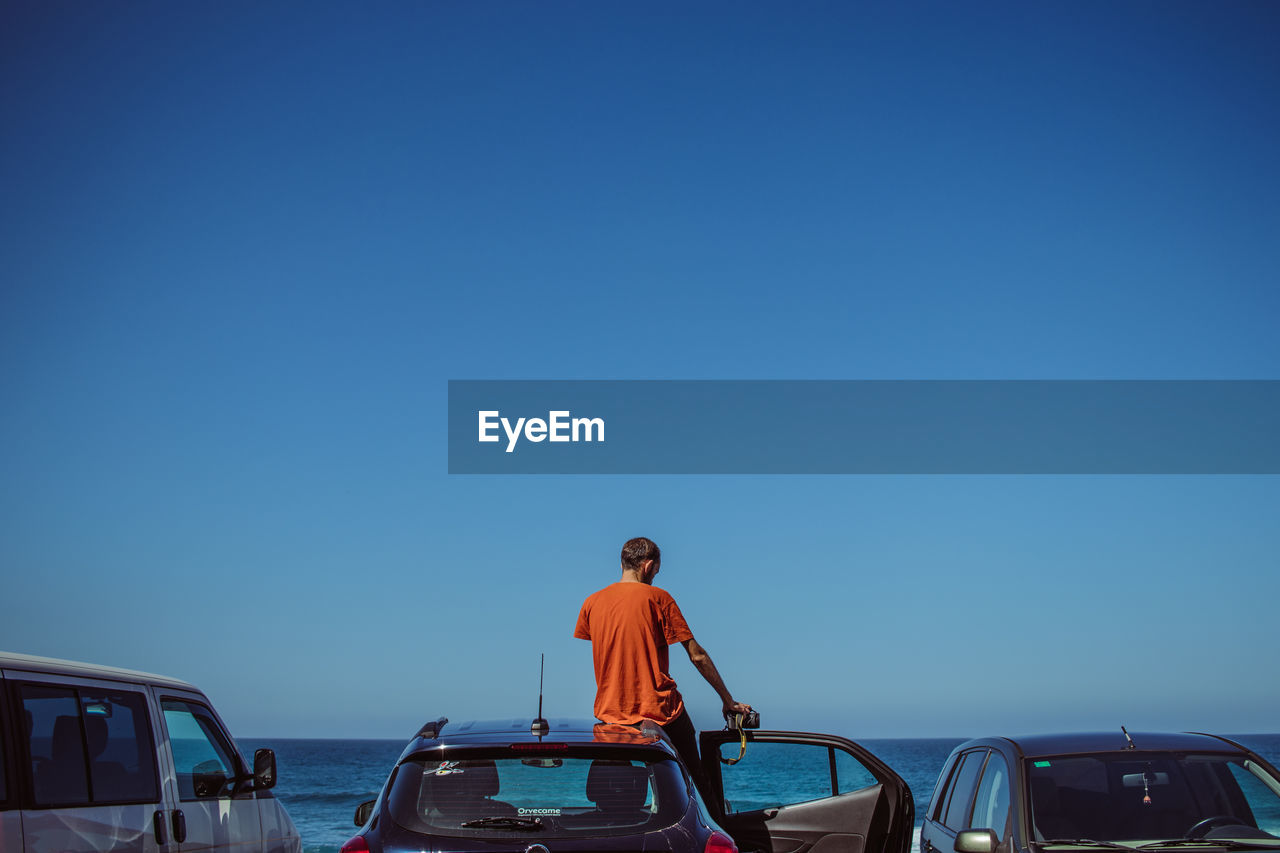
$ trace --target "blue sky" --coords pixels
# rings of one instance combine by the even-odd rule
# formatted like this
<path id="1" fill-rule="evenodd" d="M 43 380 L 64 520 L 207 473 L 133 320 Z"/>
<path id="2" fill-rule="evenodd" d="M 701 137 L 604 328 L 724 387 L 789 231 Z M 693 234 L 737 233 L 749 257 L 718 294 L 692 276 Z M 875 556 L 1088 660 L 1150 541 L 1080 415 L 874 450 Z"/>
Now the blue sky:
<path id="1" fill-rule="evenodd" d="M 448 379 L 1280 379 L 1279 9 L 1272 3 L 769 5 L 713 4 L 13 4 L 9 3 L 0 12 L 0 187 L 0 561 L 6 600 L 0 648 L 159 671 L 201 684 L 240 736 L 407 736 L 421 719 L 533 713 L 539 653 L 547 653 L 547 712 L 588 715 L 593 691 L 588 645 L 569 636 L 582 597 L 614 579 L 621 542 L 648 534 L 665 548 L 662 577 L 738 697 L 759 707 L 768 726 L 830 730 L 861 737 L 974 734 L 1114 726 L 1243 732 L 1280 729 L 1274 646 L 1280 489 L 1275 477 L 449 477 L 444 413 Z M 674 670 L 702 727 L 718 726 L 714 696 L 682 658 Z"/>

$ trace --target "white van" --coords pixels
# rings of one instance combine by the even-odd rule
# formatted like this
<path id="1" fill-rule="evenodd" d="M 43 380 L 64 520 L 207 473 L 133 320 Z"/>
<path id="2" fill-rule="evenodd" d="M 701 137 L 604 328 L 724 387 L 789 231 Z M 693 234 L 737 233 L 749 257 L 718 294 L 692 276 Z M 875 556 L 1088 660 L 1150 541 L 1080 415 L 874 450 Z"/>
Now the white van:
<path id="1" fill-rule="evenodd" d="M 135 851 L 139 853 L 187 853 L 193 851 L 252 853 L 301 853 L 300 836 L 282 805 L 270 792 L 276 781 L 276 758 L 271 750 L 258 750 L 249 769 L 206 696 L 194 686 L 174 679 L 120 669 L 0 652 L 0 852 L 53 853 L 63 851 Z"/>

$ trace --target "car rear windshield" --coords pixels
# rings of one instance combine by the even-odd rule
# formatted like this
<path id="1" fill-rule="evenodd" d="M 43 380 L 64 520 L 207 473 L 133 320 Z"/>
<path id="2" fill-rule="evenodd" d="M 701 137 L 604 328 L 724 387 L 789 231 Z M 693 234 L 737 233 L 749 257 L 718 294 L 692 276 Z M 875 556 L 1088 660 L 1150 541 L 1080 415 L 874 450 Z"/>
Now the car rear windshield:
<path id="1" fill-rule="evenodd" d="M 397 767 L 387 798 L 391 818 L 405 829 L 437 835 L 519 835 L 530 838 L 634 834 L 664 828 L 681 820 L 691 800 L 679 765 L 661 752 L 652 750 L 567 748 L 562 751 L 533 754 L 507 749 L 498 750 L 456 749 L 408 758 Z"/>
<path id="2" fill-rule="evenodd" d="M 1118 841 L 1179 839 L 1188 834 L 1267 839 L 1280 835 L 1280 782 L 1258 763 L 1240 755 L 1126 752 L 1084 756 L 1027 758 L 1027 769 L 1035 830 L 1039 840 L 1077 838 Z"/>

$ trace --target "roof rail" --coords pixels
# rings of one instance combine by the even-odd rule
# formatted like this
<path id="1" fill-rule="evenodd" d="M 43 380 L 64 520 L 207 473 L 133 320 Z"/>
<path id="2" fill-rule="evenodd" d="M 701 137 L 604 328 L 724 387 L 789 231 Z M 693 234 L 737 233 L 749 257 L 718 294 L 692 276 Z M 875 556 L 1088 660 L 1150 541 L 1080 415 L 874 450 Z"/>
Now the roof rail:
<path id="1" fill-rule="evenodd" d="M 432 739 L 437 738 L 441 729 L 448 723 L 447 717 L 440 717 L 439 719 L 425 723 L 420 729 L 415 736 Z"/>

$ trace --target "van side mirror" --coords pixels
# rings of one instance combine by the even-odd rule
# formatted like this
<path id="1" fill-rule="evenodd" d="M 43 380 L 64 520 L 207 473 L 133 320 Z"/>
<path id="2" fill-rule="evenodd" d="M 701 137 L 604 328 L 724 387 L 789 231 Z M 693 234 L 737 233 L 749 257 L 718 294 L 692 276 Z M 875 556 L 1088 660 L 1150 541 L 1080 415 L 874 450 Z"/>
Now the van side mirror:
<path id="1" fill-rule="evenodd" d="M 371 800 L 362 803 L 358 806 L 355 812 L 354 821 L 355 826 L 362 827 L 368 822 L 372 814 L 376 801 Z"/>
<path id="2" fill-rule="evenodd" d="M 254 790 L 265 790 L 275 787 L 277 780 L 277 768 L 274 750 L 262 748 L 255 751 L 254 756 Z"/>
<path id="3" fill-rule="evenodd" d="M 989 829 L 967 829 L 958 833 L 955 840 L 954 847 L 957 853 L 994 853 L 999 842 L 993 830 Z"/>

